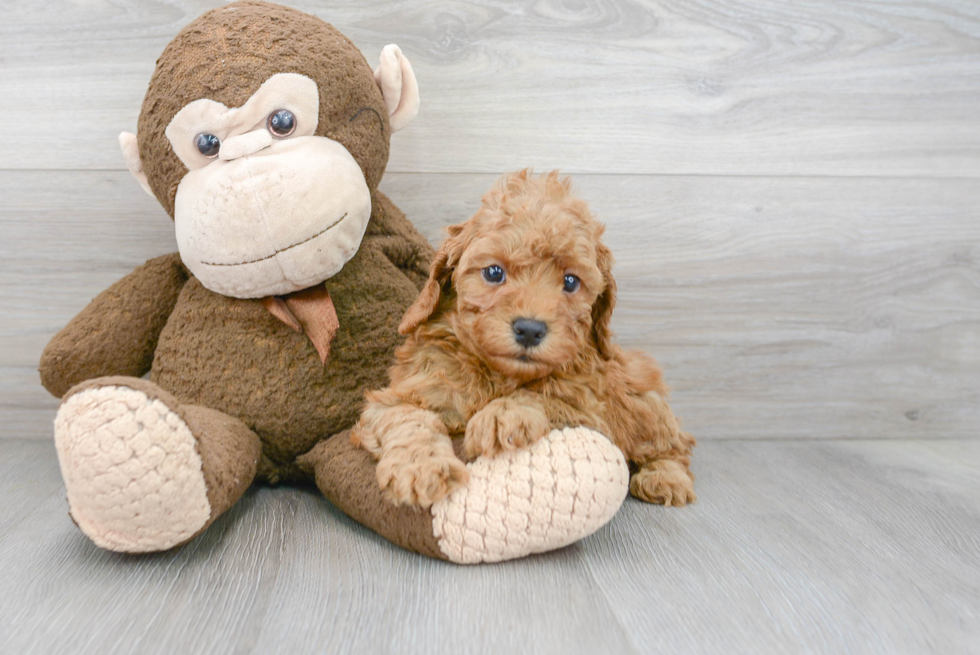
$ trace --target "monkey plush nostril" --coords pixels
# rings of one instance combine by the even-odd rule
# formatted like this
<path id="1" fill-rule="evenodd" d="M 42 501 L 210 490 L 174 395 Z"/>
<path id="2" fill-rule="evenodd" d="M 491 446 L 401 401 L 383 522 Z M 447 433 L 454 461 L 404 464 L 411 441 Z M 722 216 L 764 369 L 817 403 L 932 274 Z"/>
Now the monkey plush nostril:
<path id="1" fill-rule="evenodd" d="M 512 327 L 516 341 L 525 348 L 529 348 L 538 345 L 543 340 L 547 333 L 547 325 L 543 322 L 526 318 L 518 318 L 512 322 Z"/>

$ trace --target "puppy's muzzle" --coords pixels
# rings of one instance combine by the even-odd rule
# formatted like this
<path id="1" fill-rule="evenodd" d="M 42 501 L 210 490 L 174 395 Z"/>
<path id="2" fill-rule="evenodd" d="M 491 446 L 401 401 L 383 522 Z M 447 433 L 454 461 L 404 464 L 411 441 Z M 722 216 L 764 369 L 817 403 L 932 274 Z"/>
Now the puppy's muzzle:
<path id="1" fill-rule="evenodd" d="M 513 321 L 512 326 L 515 338 L 518 344 L 525 348 L 530 348 L 538 345 L 545 337 L 548 331 L 547 326 L 544 322 L 527 318 L 518 318 Z"/>

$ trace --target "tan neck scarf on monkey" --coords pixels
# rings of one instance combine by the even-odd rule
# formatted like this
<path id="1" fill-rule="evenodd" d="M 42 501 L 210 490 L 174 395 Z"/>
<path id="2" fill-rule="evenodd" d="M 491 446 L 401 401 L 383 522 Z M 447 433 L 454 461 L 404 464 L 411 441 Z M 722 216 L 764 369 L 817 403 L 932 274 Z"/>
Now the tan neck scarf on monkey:
<path id="1" fill-rule="evenodd" d="M 339 327 L 339 322 L 333 302 L 324 282 L 308 289 L 282 296 L 269 296 L 261 299 L 262 305 L 275 317 L 296 331 L 305 333 L 313 344 L 320 357 L 321 363 L 325 364 L 329 356 L 331 343 Z"/>

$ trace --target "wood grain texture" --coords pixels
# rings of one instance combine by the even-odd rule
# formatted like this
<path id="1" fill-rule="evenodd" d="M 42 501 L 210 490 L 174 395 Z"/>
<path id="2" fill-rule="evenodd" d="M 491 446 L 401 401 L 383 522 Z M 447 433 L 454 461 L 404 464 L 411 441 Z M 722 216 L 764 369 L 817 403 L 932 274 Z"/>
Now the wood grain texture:
<path id="1" fill-rule="evenodd" d="M 444 226 L 468 218 L 498 173 L 529 165 L 576 174 L 576 185 L 608 228 L 621 294 L 613 325 L 624 345 L 650 350 L 664 365 L 677 411 L 700 440 L 694 459 L 700 503 L 680 511 L 627 502 L 612 523 L 589 539 L 556 553 L 483 568 L 457 567 L 404 553 L 342 516 L 313 490 L 256 488 L 202 536 L 179 551 L 146 557 L 118 556 L 95 549 L 70 522 L 50 434 L 56 402 L 40 388 L 36 363 L 46 341 L 98 292 L 148 258 L 175 250 L 172 222 L 124 171 L 115 135 L 133 129 L 155 59 L 179 28 L 220 0 L 116 0 L 0 3 L 0 239 L 0 650 L 14 653 L 472 653 L 980 653 L 980 185 L 980 4 L 967 0 L 810 0 L 806 2 L 679 0 L 354 0 L 288 3 L 334 22 L 373 63 L 385 43 L 399 43 L 419 74 L 421 116 L 395 139 L 383 188 L 435 244 Z"/>
<path id="2" fill-rule="evenodd" d="M 608 528 L 584 544 L 590 571 L 640 652 L 980 653 L 980 570 L 976 565 L 980 544 L 976 524 L 980 502 L 974 486 L 980 483 L 980 442 L 930 443 L 892 440 L 887 442 L 710 443 L 700 447 L 699 504 L 695 512 L 662 512 L 653 520 L 646 508 L 632 502 Z M 675 630 L 689 635 L 679 647 Z"/>
<path id="3" fill-rule="evenodd" d="M 419 120 L 395 138 L 391 172 L 498 172 L 526 164 L 584 173 L 980 176 L 980 6 L 969 0 L 756 2 L 599 0 L 389 1 L 327 2 L 288 3 L 334 23 L 360 47 L 373 66 L 383 45 L 397 41 L 412 61 L 420 81 L 423 103 Z M 180 27 L 208 8 L 223 4 L 214 0 L 123 0 L 80 3 L 59 0 L 45 3 L 4 2 L 0 36 L 0 114 L 31 119 L 0 121 L 0 168 L 122 169 L 115 138 L 120 130 L 132 130 L 156 57 Z"/>
<path id="4" fill-rule="evenodd" d="M 977 437 L 980 411 L 980 187 L 971 180 L 920 180 L 674 176 L 575 176 L 577 188 L 608 226 L 606 239 L 618 259 L 614 270 L 621 291 L 613 325 L 623 346 L 647 349 L 659 359 L 674 390 L 674 406 L 690 430 L 700 438 L 889 437 Z M 54 404 L 39 385 L 35 367 L 46 341 L 102 289 L 150 257 L 175 250 L 171 221 L 123 172 L 5 172 L 0 179 L 0 302 L 1 407 L 11 436 L 49 438 Z M 441 227 L 470 217 L 495 175 L 388 174 L 382 187 L 435 244 L 441 239 Z"/>
<path id="5" fill-rule="evenodd" d="M 284 653 L 655 653 L 977 653 L 980 638 L 980 441 L 712 442 L 698 447 L 699 503 L 684 509 L 664 509 L 629 500 L 609 525 L 581 543 L 558 552 L 494 566 L 460 567 L 403 552 L 341 516 L 313 490 L 256 488 L 199 539 L 176 552 L 140 557 L 114 555 L 94 548 L 68 519 L 53 446 L 46 443 L 5 439 L 0 446 L 0 641 L 14 653 Z"/>

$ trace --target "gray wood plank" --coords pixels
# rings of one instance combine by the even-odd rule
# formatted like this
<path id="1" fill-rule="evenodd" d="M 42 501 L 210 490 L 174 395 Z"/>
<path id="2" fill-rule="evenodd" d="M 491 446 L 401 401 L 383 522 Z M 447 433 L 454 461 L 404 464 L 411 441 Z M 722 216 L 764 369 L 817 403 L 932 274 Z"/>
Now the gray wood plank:
<path id="1" fill-rule="evenodd" d="M 466 569 L 403 552 L 344 518 L 313 490 L 254 488 L 237 506 L 197 540 L 176 552 L 144 557 L 114 555 L 95 548 L 69 521 L 52 446 L 29 441 L 0 440 L 6 487 L 0 501 L 0 525 L 13 527 L 0 534 L 0 594 L 0 638 L 6 647 L 25 653 L 46 653 L 57 648 L 76 653 L 248 653 L 311 653 L 358 652 L 413 652 L 417 643 L 432 643 L 447 652 L 473 652 L 476 645 L 486 652 L 598 652 L 608 646 L 618 652 L 631 652 L 629 641 L 617 625 L 587 572 L 576 563 L 572 552 L 544 561 L 526 560 L 499 567 Z M 40 493 L 22 491 L 17 483 L 25 469 L 46 482 Z M 500 573 L 509 581 L 522 580 L 522 585 L 501 584 Z M 560 616 L 552 611 L 558 602 L 564 607 Z"/>
<path id="2" fill-rule="evenodd" d="M 700 502 L 685 509 L 664 509 L 629 500 L 610 524 L 582 543 L 554 553 L 500 565 L 465 568 L 432 561 L 400 551 L 338 514 L 313 490 L 257 488 L 201 537 L 178 551 L 145 557 L 118 556 L 95 549 L 67 518 L 52 445 L 25 440 L 0 440 L 0 638 L 6 649 L 26 655 L 66 650 L 76 653 L 323 653 L 344 652 L 411 653 L 526 652 L 530 653 L 653 652 L 718 653 L 976 653 L 980 637 L 980 441 L 707 442 L 696 449 Z"/>
<path id="3" fill-rule="evenodd" d="M 662 512 L 654 519 L 641 503 L 630 502 L 608 528 L 586 543 L 588 565 L 634 643 L 652 652 L 980 653 L 980 487 L 980 443 L 973 441 L 925 443 L 894 440 L 886 442 L 711 443 L 700 446 L 698 467 L 699 503 L 694 512 Z"/>
<path id="4" fill-rule="evenodd" d="M 400 172 L 496 172 L 527 164 L 585 173 L 764 174 L 979 176 L 980 164 L 980 6 L 968 0 L 891 2 L 818 0 L 806 3 L 682 2 L 615 0 L 511 2 L 295 2 L 295 6 L 331 21 L 354 40 L 373 65 L 383 45 L 397 41 L 412 60 L 420 80 L 423 103 L 420 118 L 395 140 L 390 170 Z M 132 0 L 82 4 L 62 0 L 40 3 L 6 2 L 0 31 L 0 114 L 10 117 L 30 114 L 31 126 L 18 119 L 0 122 L 0 168 L 122 169 L 115 138 L 120 130 L 132 130 L 156 57 L 181 26 L 218 2 L 214 0 Z"/>
<path id="5" fill-rule="evenodd" d="M 970 180 L 922 180 L 648 176 L 575 176 L 579 191 L 608 225 L 606 239 L 616 255 L 620 298 L 613 324 L 623 345 L 644 348 L 659 358 L 674 389 L 674 405 L 692 433 L 709 438 L 880 437 L 978 436 L 980 409 L 980 188 Z M 0 363 L 3 370 L 1 407 L 11 436 L 49 438 L 53 403 L 37 383 L 36 365 L 44 343 L 97 293 L 149 257 L 175 250 L 171 222 L 124 172 L 7 172 L 0 174 Z M 470 217 L 495 175 L 389 174 L 382 186 L 435 244 L 443 226 Z"/>

